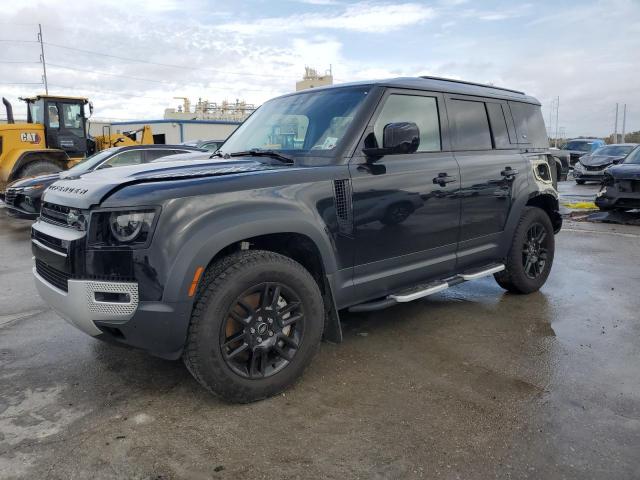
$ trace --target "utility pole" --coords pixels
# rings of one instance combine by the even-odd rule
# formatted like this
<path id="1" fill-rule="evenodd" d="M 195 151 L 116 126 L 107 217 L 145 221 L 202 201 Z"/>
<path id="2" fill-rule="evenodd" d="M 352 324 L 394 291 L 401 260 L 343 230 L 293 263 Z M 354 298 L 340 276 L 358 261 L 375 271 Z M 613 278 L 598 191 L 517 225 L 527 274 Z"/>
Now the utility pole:
<path id="1" fill-rule="evenodd" d="M 559 147 L 558 146 L 558 140 L 559 126 L 558 128 L 559 122 L 559 95 L 556 100 L 556 121 L 555 140 L 555 148 Z"/>
<path id="2" fill-rule="evenodd" d="M 618 125 L 618 124 L 619 104 L 617 103 L 616 102 L 615 117 L 614 131 L 613 142 L 614 144 L 618 142 L 618 129 L 617 131 Z"/>
<path id="3" fill-rule="evenodd" d="M 42 77 L 45 88 L 46 93 L 48 96 L 48 83 L 47 78 L 46 65 L 44 49 L 43 43 L 42 28 L 41 24 L 38 24 L 39 28 L 38 39 L 39 44 L 40 42 L 41 50 L 41 54 L 40 58 L 43 68 L 43 75 Z"/>
<path id="4" fill-rule="evenodd" d="M 626 121 L 626 114 L 627 106 L 628 105 L 624 104 L 623 111 L 622 131 L 622 136 L 621 143 L 625 143 L 625 139 Z"/>

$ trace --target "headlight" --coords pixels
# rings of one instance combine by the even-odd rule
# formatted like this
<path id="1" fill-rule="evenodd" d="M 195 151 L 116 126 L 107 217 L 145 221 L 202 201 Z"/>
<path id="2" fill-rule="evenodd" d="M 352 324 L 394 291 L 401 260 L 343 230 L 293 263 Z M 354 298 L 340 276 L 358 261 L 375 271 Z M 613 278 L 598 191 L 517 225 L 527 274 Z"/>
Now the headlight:
<path id="1" fill-rule="evenodd" d="M 92 214 L 89 236 L 89 245 L 96 247 L 141 247 L 146 245 L 150 242 L 156 216 L 157 210 L 153 209 L 141 209 L 139 210 L 109 211 L 99 211 Z"/>
<path id="2" fill-rule="evenodd" d="M 23 187 L 22 191 L 26 193 L 34 191 L 39 190 L 45 187 L 45 185 L 41 184 L 38 184 L 30 186 L 24 187 Z"/>
<path id="3" fill-rule="evenodd" d="M 583 170 L 583 165 L 579 161 L 574 165 L 574 169 L 581 171 Z"/>

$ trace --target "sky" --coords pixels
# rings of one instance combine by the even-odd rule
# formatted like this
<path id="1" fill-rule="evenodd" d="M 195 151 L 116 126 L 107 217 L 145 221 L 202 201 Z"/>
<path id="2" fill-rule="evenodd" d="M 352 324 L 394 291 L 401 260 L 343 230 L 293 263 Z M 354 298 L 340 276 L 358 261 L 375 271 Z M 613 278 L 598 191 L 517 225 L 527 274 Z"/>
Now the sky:
<path id="1" fill-rule="evenodd" d="M 269 0 L 142 0 L 134 1 L 21 0 L 4 3 L 0 13 L 0 94 L 13 101 L 16 116 L 26 116 L 26 109 L 17 97 L 43 92 L 39 45 L 36 41 L 38 22 L 42 24 L 50 94 L 90 96 L 96 120 L 161 119 L 167 107 L 176 107 L 182 102 L 172 97 L 202 98 L 217 102 L 240 99 L 257 105 L 275 96 L 293 91 L 306 65 L 323 72 L 331 67 L 336 83 L 403 76 L 431 75 L 491 84 L 524 91 L 540 100 L 548 129 L 555 130 L 555 111 L 550 110 L 553 99 L 560 97 L 559 126 L 569 137 L 590 135 L 603 136 L 613 133 L 616 103 L 627 104 L 627 132 L 640 130 L 640 0 L 566 1 L 439 0 L 423 1 Z"/>

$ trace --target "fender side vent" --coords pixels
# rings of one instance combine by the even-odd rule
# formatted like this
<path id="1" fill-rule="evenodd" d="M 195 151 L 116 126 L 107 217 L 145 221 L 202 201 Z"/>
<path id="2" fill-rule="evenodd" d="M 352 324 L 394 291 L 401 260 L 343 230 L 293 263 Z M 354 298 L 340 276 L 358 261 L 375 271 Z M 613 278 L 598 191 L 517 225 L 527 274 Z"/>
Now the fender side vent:
<path id="1" fill-rule="evenodd" d="M 340 234 L 350 236 L 353 234 L 352 199 L 351 184 L 349 179 L 334 180 L 334 201 L 339 232 Z"/>

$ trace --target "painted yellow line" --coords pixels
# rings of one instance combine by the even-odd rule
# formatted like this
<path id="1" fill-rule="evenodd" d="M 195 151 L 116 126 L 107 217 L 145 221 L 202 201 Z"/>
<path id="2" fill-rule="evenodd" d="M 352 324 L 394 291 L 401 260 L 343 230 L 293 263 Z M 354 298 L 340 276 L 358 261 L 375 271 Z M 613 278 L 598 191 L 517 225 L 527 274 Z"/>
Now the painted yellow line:
<path id="1" fill-rule="evenodd" d="M 597 209 L 597 207 L 594 202 L 582 202 L 564 203 L 563 201 L 562 205 L 568 208 L 575 209 L 581 209 L 590 210 Z"/>

